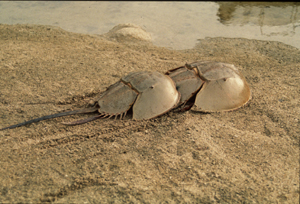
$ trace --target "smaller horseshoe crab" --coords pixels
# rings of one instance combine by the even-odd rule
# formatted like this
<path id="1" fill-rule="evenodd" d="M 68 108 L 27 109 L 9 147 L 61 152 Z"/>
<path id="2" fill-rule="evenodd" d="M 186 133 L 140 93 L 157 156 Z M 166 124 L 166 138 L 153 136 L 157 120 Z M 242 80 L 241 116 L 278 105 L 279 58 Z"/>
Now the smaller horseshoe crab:
<path id="1" fill-rule="evenodd" d="M 137 120 L 150 119 L 163 114 L 176 107 L 180 99 L 180 94 L 176 89 L 175 83 L 173 81 L 169 76 L 156 72 L 139 71 L 131 73 L 121 78 L 121 80 L 108 87 L 106 91 L 102 93 L 95 102 L 93 107 L 77 110 L 59 113 L 38 118 L 4 128 L 0 129 L 0 130 L 11 129 L 43 120 L 69 115 L 84 113 L 99 112 L 99 114 L 82 120 L 63 124 L 70 125 L 75 125 L 85 123 L 99 118 L 103 118 L 115 116 L 125 117 L 128 110 L 132 108 L 133 119 Z"/>
<path id="2" fill-rule="evenodd" d="M 176 84 L 176 89 L 181 93 L 181 98 L 178 106 L 183 106 L 182 110 L 191 108 L 191 110 L 203 112 L 210 112 L 229 111 L 237 109 L 246 104 L 250 100 L 251 96 L 250 89 L 244 77 L 234 65 L 225 63 L 209 61 L 198 61 L 170 70 L 165 74 L 171 77 Z M 194 99 L 196 100 L 189 107 L 186 103 Z"/>

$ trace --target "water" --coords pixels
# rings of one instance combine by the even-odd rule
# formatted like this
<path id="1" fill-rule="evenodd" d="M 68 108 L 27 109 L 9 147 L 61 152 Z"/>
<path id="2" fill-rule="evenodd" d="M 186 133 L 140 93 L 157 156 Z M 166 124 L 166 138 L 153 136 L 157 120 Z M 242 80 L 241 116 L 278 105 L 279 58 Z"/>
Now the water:
<path id="1" fill-rule="evenodd" d="M 0 23 L 5 24 L 28 24 L 51 25 L 58 26 L 68 31 L 80 33 L 99 34 L 104 34 L 118 24 L 127 23 L 133 23 L 140 26 L 152 35 L 154 45 L 166 47 L 173 49 L 186 49 L 193 48 L 197 42 L 197 39 L 203 39 L 207 37 L 217 37 L 240 38 L 263 40 L 278 41 L 300 48 L 300 16 L 298 12 L 300 4 L 293 2 L 286 3 L 280 2 L 242 2 L 238 3 L 232 2 L 135 2 L 81 2 L 39 1 L 35 2 L 31 1 L 25 2 L 8 1 L 6 2 L 0 2 Z"/>

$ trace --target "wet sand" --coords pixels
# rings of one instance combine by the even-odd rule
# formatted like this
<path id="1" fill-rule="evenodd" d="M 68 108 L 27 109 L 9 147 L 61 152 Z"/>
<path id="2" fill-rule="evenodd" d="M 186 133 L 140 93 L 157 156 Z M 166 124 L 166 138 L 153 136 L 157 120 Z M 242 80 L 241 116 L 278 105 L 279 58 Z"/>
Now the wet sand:
<path id="1" fill-rule="evenodd" d="M 77 126 L 64 126 L 61 122 L 84 118 L 88 115 L 78 115 L 48 120 L 18 128 L 0 132 L 0 201 L 12 203 L 25 202 L 81 203 L 85 202 L 118 203 L 158 203 L 162 202 L 177 203 L 297 203 L 299 199 L 299 121 L 300 109 L 299 102 L 300 50 L 282 43 L 243 39 L 215 38 L 207 38 L 199 42 L 194 49 L 176 51 L 152 45 L 151 42 L 120 36 L 117 39 L 106 35 L 89 35 L 66 32 L 58 27 L 26 25 L 2 25 L 0 27 L 0 124 L 0 128 L 52 113 L 81 108 L 121 77 L 131 72 L 145 70 L 163 72 L 197 60 L 208 60 L 232 63 L 239 67 L 249 83 L 252 93 L 252 100 L 244 107 L 233 112 L 204 114 L 190 111 L 180 113 L 170 112 L 157 118 L 146 121 L 133 121 L 128 114 L 124 120 L 104 119 Z"/>

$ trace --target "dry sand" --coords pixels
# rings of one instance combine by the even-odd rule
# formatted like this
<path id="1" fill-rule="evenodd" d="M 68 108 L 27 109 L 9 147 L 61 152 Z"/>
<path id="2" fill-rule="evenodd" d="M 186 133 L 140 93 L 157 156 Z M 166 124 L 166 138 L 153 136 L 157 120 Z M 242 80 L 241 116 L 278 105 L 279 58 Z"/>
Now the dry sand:
<path id="1" fill-rule="evenodd" d="M 210 60 L 231 63 L 239 67 L 246 78 L 252 90 L 252 100 L 244 107 L 233 112 L 205 114 L 188 111 L 181 113 L 171 112 L 157 118 L 146 121 L 132 121 L 129 114 L 124 120 L 104 119 L 77 126 L 65 126 L 60 123 L 87 117 L 87 115 L 78 115 L 48 120 L 14 129 L 0 131 L 0 203 L 33 203 L 50 201 L 56 203 L 216 203 L 299 203 L 299 171 L 300 59 L 300 50 L 282 43 L 244 39 L 208 38 L 200 41 L 194 49 L 177 51 L 154 46 L 148 41 L 120 36 L 116 40 L 105 35 L 101 36 L 71 33 L 55 27 L 26 25 L 1 25 L 0 27 L 0 128 L 34 118 L 54 113 L 83 107 L 108 86 L 130 72 L 144 70 L 164 72 L 170 69 L 198 60 Z"/>

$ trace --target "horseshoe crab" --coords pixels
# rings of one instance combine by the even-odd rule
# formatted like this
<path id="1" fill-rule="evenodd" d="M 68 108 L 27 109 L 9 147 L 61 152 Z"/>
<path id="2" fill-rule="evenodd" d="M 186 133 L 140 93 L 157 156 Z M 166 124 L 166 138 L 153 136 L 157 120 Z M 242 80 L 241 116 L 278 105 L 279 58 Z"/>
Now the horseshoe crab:
<path id="1" fill-rule="evenodd" d="M 156 72 L 139 71 L 131 73 L 121 78 L 121 80 L 108 87 L 107 90 L 100 95 L 95 102 L 93 107 L 78 110 L 59 113 L 38 118 L 4 128 L 0 129 L 0 130 L 11 129 L 43 120 L 58 117 L 82 113 L 89 113 L 98 111 L 100 113 L 96 116 L 73 122 L 63 123 L 67 125 L 75 125 L 85 123 L 99 118 L 103 118 L 115 116 L 116 118 L 119 116 L 124 118 L 128 110 L 132 108 L 132 116 L 134 120 L 150 119 L 163 114 L 176 107 L 180 99 L 180 94 L 176 89 L 175 84 L 169 76 Z"/>
<path id="2" fill-rule="evenodd" d="M 181 93 L 181 98 L 178 106 L 183 106 L 183 109 L 189 109 L 202 112 L 208 112 L 231 111 L 239 108 L 248 102 L 251 97 L 250 89 L 244 77 L 234 65 L 225 63 L 209 61 L 197 61 L 192 63 L 170 70 L 165 74 L 171 77 L 176 84 L 176 89 Z M 194 98 L 196 100 L 187 107 L 187 103 Z"/>

